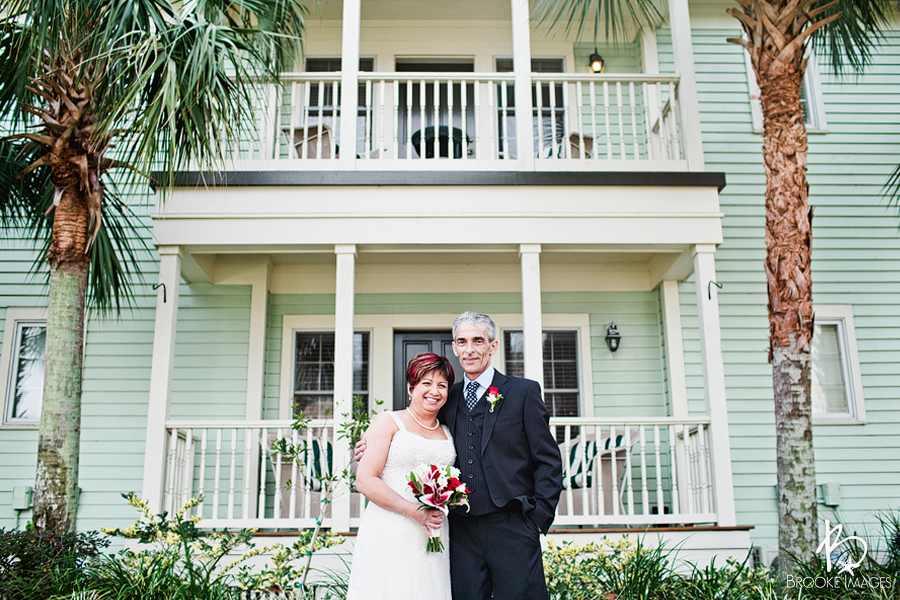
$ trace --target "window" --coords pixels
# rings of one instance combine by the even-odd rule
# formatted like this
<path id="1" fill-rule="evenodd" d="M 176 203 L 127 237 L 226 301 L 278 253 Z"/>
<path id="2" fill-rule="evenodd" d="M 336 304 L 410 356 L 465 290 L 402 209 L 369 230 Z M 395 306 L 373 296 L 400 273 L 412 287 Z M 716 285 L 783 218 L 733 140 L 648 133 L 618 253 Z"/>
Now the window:
<path id="1" fill-rule="evenodd" d="M 562 141 L 565 134 L 564 119 L 563 83 L 545 83 L 538 86 L 533 86 L 532 91 L 534 152 L 538 155 L 547 158 L 552 157 L 554 152 L 560 152 L 563 146 Z M 514 85 L 506 83 L 506 91 L 501 84 L 497 86 L 497 99 L 503 99 L 505 91 L 509 109 L 507 109 L 507 120 L 503 119 L 502 108 L 499 112 L 501 129 L 498 139 L 504 140 L 503 127 L 507 127 L 509 134 L 509 144 L 511 149 L 515 149 L 514 100 Z M 531 69 L 532 73 L 564 73 L 564 64 L 562 59 L 552 58 L 531 58 Z M 495 64 L 497 73 L 513 72 L 513 59 L 497 58 Z"/>
<path id="2" fill-rule="evenodd" d="M 801 91 L 800 101 L 804 116 L 804 122 L 808 132 L 826 132 L 827 126 L 822 89 L 817 63 L 814 55 L 810 52 L 807 62 L 807 66 Z M 749 81 L 752 119 L 754 132 L 761 132 L 763 123 L 762 112 L 760 100 L 760 93 L 748 54 L 744 52 Z"/>
<path id="3" fill-rule="evenodd" d="M 340 84 L 336 82 L 312 83 L 309 88 L 309 119 L 311 123 L 320 122 L 337 134 L 340 111 Z M 367 124 L 366 113 L 367 108 L 366 97 L 366 83 L 360 83 L 358 87 L 357 144 L 357 153 L 365 153 L 366 131 L 367 126 L 371 126 L 371 118 Z M 334 73 L 341 71 L 341 58 L 307 58 L 306 63 L 306 72 L 311 73 Z M 364 72 L 372 72 L 374 68 L 374 58 L 359 58 L 359 71 Z"/>
<path id="4" fill-rule="evenodd" d="M 813 416 L 814 423 L 865 423 L 865 411 L 851 306 L 845 305 L 815 306 L 815 329 L 812 345 L 811 371 Z"/>
<path id="5" fill-rule="evenodd" d="M 305 332 L 297 331 L 295 335 L 293 401 L 294 413 L 304 413 L 308 418 L 318 419 L 334 417 L 334 332 Z M 365 332 L 355 332 L 353 342 L 353 395 L 362 397 L 368 406 L 369 386 L 369 334 Z"/>
<path id="6" fill-rule="evenodd" d="M 7 425 L 38 425 L 40 418 L 44 377 L 44 356 L 46 333 L 46 320 L 45 311 L 38 309 L 26 309 L 8 308 L 6 316 L 6 330 L 4 335 L 2 351 L 2 381 L 4 385 L 4 405 L 3 422 Z"/>
<path id="7" fill-rule="evenodd" d="M 544 401 L 551 416 L 558 417 L 579 416 L 579 401 L 578 350 L 577 332 L 573 330 L 550 330 L 543 332 L 542 339 L 543 353 Z M 508 374 L 519 377 L 524 377 L 524 337 L 522 331 L 505 331 L 504 336 L 505 358 L 505 368 Z"/>

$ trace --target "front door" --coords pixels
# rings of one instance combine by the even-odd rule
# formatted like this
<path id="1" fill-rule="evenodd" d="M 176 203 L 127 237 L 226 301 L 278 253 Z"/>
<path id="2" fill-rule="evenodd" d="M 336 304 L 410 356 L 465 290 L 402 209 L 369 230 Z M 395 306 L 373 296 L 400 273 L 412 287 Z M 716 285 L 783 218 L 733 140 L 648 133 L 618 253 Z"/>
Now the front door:
<path id="1" fill-rule="evenodd" d="M 406 368 L 410 359 L 422 352 L 432 352 L 449 358 L 454 370 L 457 382 L 462 376 L 463 372 L 458 360 L 452 351 L 452 333 L 449 329 L 444 331 L 410 331 L 394 332 L 394 389 L 393 410 L 404 410 L 408 404 L 408 395 L 406 383 Z"/>

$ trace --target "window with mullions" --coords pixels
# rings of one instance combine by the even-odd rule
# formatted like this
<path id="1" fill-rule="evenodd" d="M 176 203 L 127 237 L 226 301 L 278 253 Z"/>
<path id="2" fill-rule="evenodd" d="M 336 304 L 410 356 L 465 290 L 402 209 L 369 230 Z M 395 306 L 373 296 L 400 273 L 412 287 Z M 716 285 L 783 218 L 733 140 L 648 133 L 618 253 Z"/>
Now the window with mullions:
<path id="1" fill-rule="evenodd" d="M 295 332 L 293 411 L 295 415 L 301 413 L 312 419 L 330 418 L 334 416 L 334 332 Z M 369 395 L 369 334 L 365 332 L 355 332 L 353 338 L 353 395 L 361 397 L 368 406 Z"/>
<path id="2" fill-rule="evenodd" d="M 8 361 L 8 374 L 4 420 L 5 424 L 37 424 L 40 419 L 44 378 L 44 358 L 46 334 L 46 321 L 35 321 L 13 320 Z"/>
<path id="3" fill-rule="evenodd" d="M 542 333 L 544 387 L 543 391 L 544 401 L 551 416 L 558 417 L 570 417 L 579 415 L 579 407 L 577 333 L 571 330 L 549 330 Z M 508 374 L 519 377 L 524 377 L 524 337 L 522 331 L 504 331 L 505 355 L 505 367 Z"/>
<path id="4" fill-rule="evenodd" d="M 827 128 L 823 91 L 816 58 L 811 49 L 807 61 L 807 65 L 800 93 L 800 102 L 805 124 L 807 131 L 824 133 Z M 750 92 L 752 122 L 755 132 L 762 132 L 763 120 L 760 98 L 760 90 L 748 55 L 745 51 L 745 63 L 748 75 Z"/>

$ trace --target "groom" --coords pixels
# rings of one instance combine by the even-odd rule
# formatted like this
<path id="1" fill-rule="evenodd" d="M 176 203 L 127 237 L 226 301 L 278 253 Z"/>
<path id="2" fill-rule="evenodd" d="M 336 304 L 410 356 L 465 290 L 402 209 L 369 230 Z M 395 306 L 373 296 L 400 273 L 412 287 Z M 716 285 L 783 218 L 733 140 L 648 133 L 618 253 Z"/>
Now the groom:
<path id="1" fill-rule="evenodd" d="M 464 311 L 453 323 L 453 350 L 466 375 L 450 389 L 448 400 L 438 416 L 452 432 L 462 479 L 469 489 L 470 510 L 454 509 L 450 514 L 450 563 L 453 600 L 491 600 L 536 600 L 548 598 L 542 564 L 539 534 L 547 532 L 553 520 L 561 491 L 561 458 L 557 444 L 549 429 L 549 416 L 541 396 L 540 386 L 534 381 L 503 375 L 491 367 L 491 357 L 497 351 L 496 326 L 488 315 Z"/>

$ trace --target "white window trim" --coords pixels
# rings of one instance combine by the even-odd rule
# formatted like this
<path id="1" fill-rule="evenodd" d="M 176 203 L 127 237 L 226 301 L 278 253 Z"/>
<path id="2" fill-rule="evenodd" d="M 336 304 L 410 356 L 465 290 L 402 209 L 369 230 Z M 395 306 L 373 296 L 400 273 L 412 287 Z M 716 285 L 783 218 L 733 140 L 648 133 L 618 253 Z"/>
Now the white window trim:
<path id="1" fill-rule="evenodd" d="M 459 314 L 420 314 L 354 315 L 354 331 L 368 331 L 370 335 L 369 387 L 370 409 L 375 399 L 384 400 L 383 409 L 390 409 L 393 393 L 393 340 L 395 331 L 411 330 L 448 329 Z M 292 419 L 290 401 L 293 393 L 292 382 L 295 331 L 333 331 L 335 323 L 334 314 L 322 315 L 284 315 L 282 326 L 282 349 L 279 403 L 279 420 Z M 594 416 L 592 368 L 590 337 L 590 320 L 588 314 L 546 314 L 542 316 L 543 329 L 577 330 L 579 357 L 579 392 L 581 415 L 587 417 Z M 497 314 L 491 316 L 497 326 L 497 334 L 501 346 L 493 357 L 492 364 L 505 373 L 504 363 L 503 331 L 507 329 L 522 330 L 522 314 Z M 382 368 L 385 360 L 389 368 Z"/>
<path id="2" fill-rule="evenodd" d="M 24 322 L 47 322 L 47 309 L 30 307 L 10 307 L 6 309 L 2 347 L 0 351 L 0 393 L 0 405 L 3 411 L 0 421 L 0 428 L 13 429 L 36 429 L 39 425 L 39 420 L 26 420 L 22 419 L 8 420 L 10 408 L 9 404 L 13 399 L 10 393 L 12 383 L 10 378 L 13 371 L 14 349 L 16 345 L 15 334 L 18 324 Z"/>
<path id="3" fill-rule="evenodd" d="M 806 71 L 804 77 L 804 84 L 806 88 L 808 97 L 807 99 L 809 115 L 809 121 L 806 126 L 807 133 L 827 133 L 827 123 L 821 79 L 816 57 L 811 47 L 808 54 Z M 755 133 L 762 133 L 763 127 L 763 119 L 760 98 L 760 91 L 748 52 L 744 51 L 744 55 L 749 84 L 752 125 Z"/>
<path id="4" fill-rule="evenodd" d="M 853 414 L 839 413 L 813 414 L 813 424 L 866 424 L 865 405 L 853 314 L 851 305 L 814 305 L 815 318 L 818 323 L 838 324 L 838 342 L 840 346 L 842 360 L 846 375 L 845 388 L 848 405 Z"/>

